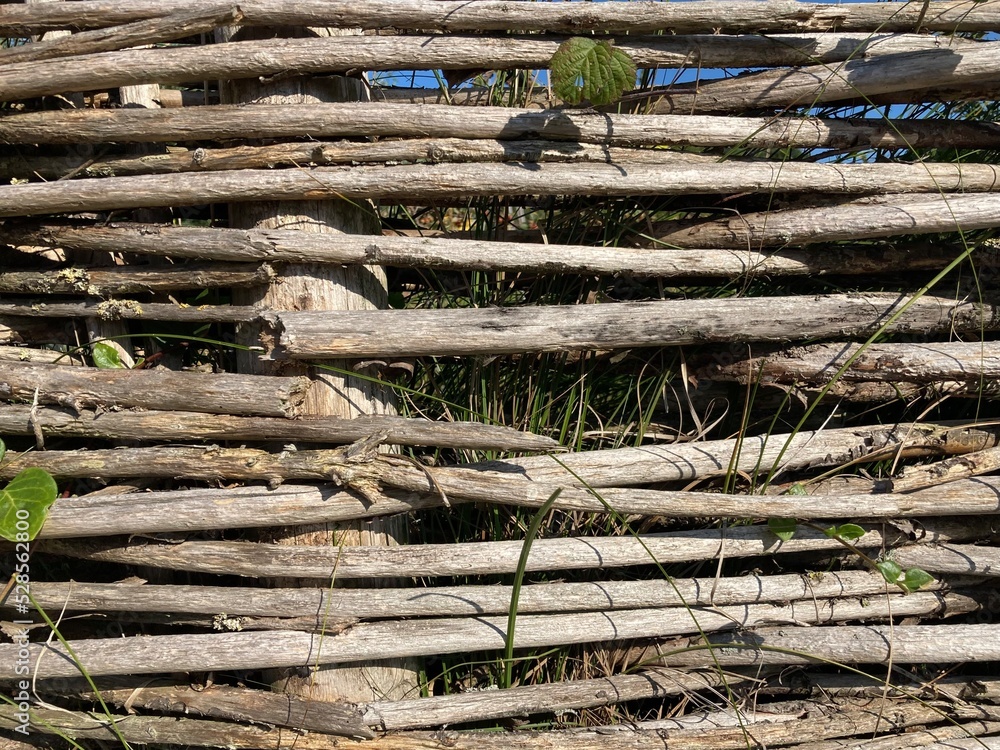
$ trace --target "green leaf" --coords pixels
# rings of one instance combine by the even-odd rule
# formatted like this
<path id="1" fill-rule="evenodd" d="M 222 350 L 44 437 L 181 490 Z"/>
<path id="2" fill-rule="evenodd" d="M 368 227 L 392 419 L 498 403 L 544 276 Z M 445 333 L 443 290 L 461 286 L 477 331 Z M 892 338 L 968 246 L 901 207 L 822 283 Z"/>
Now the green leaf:
<path id="1" fill-rule="evenodd" d="M 831 526 L 823 531 L 829 538 L 838 538 L 844 541 L 850 542 L 861 537 L 865 534 L 865 530 L 858 525 L 849 523 L 838 526 Z"/>
<path id="2" fill-rule="evenodd" d="M 767 523 L 769 530 L 781 540 L 786 542 L 791 540 L 796 533 L 797 523 L 795 519 L 791 518 L 770 518 Z"/>
<path id="3" fill-rule="evenodd" d="M 49 508 L 58 496 L 58 488 L 52 476 L 45 470 L 35 467 L 30 467 L 17 474 L 0 493 L 0 536 L 10 541 L 21 541 L 34 539 L 43 525 Z M 26 533 L 27 537 L 17 537 Z"/>
<path id="4" fill-rule="evenodd" d="M 805 488 L 801 483 L 795 483 L 785 492 L 789 495 L 802 496 L 809 495 Z"/>
<path id="5" fill-rule="evenodd" d="M 630 55 L 613 47 L 609 41 L 598 41 L 583 37 L 573 37 L 562 43 L 552 58 L 550 65 L 553 88 L 557 96 L 571 104 L 578 104 L 585 99 L 595 106 L 610 104 L 635 85 L 636 66 Z"/>
<path id="6" fill-rule="evenodd" d="M 876 563 L 876 567 L 883 577 L 887 582 L 894 585 L 898 583 L 903 574 L 902 568 L 896 562 L 889 560 Z"/>
<path id="7" fill-rule="evenodd" d="M 6 452 L 6 447 L 4 442 L 1 438 L 0 441 L 0 462 L 2 462 Z"/>
<path id="8" fill-rule="evenodd" d="M 118 350 L 110 344 L 105 342 L 98 342 L 92 345 L 92 357 L 96 367 L 102 369 L 125 369 L 120 359 Z"/>
<path id="9" fill-rule="evenodd" d="M 909 592 L 916 591 L 931 583 L 935 580 L 929 573 L 919 568 L 911 568 L 906 571 L 900 584 Z"/>

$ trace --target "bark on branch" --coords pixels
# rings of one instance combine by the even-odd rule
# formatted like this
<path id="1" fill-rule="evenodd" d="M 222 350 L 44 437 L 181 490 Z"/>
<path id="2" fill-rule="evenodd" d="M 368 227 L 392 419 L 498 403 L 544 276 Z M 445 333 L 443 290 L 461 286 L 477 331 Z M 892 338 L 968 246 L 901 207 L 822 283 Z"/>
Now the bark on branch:
<path id="1" fill-rule="evenodd" d="M 54 271 L 24 270 L 0 271 L 0 293 L 29 294 L 69 294 L 98 296 L 192 289 L 200 289 L 242 285 L 267 284 L 274 278 L 274 270 L 267 264 L 242 264 L 192 264 L 170 267 L 119 266 L 115 267 L 69 267 Z"/>

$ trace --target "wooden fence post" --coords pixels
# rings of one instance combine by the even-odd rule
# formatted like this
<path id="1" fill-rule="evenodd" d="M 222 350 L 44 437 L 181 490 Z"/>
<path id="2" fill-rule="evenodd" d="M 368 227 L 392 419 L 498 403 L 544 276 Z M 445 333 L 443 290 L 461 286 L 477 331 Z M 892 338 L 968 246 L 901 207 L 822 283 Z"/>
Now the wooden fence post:
<path id="1" fill-rule="evenodd" d="M 272 284 L 234 289 L 233 304 L 258 304 L 267 309 L 302 310 L 370 309 L 388 306 L 384 269 L 376 266 L 339 267 L 310 264 L 288 264 Z M 373 205 L 366 201 L 310 201 L 306 202 L 269 202 L 230 204 L 230 226 L 242 228 L 292 228 L 309 233 L 380 234 L 380 221 Z M 364 701 L 412 697 L 418 681 L 416 671 L 399 661 L 395 667 L 383 662 L 376 666 L 352 665 L 283 675 L 275 685 L 285 691 L 321 700 Z M 310 373 L 314 382 L 306 397 L 301 413 L 351 418 L 365 414 L 395 414 L 393 398 L 389 390 L 359 379 L 322 371 L 317 372 L 297 363 L 264 361 L 251 352 L 238 358 L 240 372 L 291 375 Z M 293 76 L 265 83 L 256 79 L 221 82 L 221 96 L 223 103 L 291 104 L 356 101 L 366 98 L 365 82 L 346 76 L 311 77 Z M 290 545 L 392 545 L 405 533 L 405 520 L 399 518 L 344 527 L 328 525 L 274 529 L 273 540 Z M 222 33 L 241 38 L 273 38 L 274 30 L 230 28 Z M 247 325 L 241 328 L 241 341 L 258 344 L 262 332 L 259 327 Z M 337 35 L 337 30 L 302 28 L 289 32 L 299 35 Z M 326 363 L 350 370 L 351 364 L 338 361 Z"/>

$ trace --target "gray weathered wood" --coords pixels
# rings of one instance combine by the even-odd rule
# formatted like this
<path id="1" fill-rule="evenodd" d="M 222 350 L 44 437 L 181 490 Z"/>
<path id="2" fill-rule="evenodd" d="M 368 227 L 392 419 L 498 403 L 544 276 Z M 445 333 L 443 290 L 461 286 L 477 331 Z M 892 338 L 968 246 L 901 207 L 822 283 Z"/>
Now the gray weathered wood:
<path id="1" fill-rule="evenodd" d="M 230 261 L 258 260 L 351 265 L 375 262 L 385 266 L 524 271 L 550 273 L 594 273 L 694 277 L 738 276 L 745 274 L 781 275 L 868 274 L 942 267 L 955 258 L 956 250 L 942 243 L 874 246 L 861 248 L 834 246 L 818 249 L 763 252 L 701 249 L 605 247 L 422 237 L 359 235 L 292 235 L 286 230 L 247 230 L 131 224 L 113 224 L 80 228 L 60 227 L 55 225 L 0 227 L 0 238 L 52 247 L 137 253 L 145 255 Z M 993 255 L 987 254 L 977 262 L 993 264 Z"/>
<path id="2" fill-rule="evenodd" d="M 961 574 L 995 577 L 1000 576 L 1000 548 L 957 544 L 936 545 L 904 547 L 894 551 L 890 556 L 905 569 L 912 567 L 920 567 L 932 573 Z"/>
<path id="3" fill-rule="evenodd" d="M 512 586 L 477 585 L 412 588 L 345 589 L 259 588 L 243 587 L 69 582 L 61 583 L 32 581 L 31 594 L 40 607 L 71 612 L 152 612 L 195 615 L 225 614 L 235 617 L 309 618 L 318 626 L 326 618 L 393 619 L 403 617 L 466 616 L 509 612 Z M 885 594 L 886 584 L 880 575 L 866 571 L 844 571 L 839 573 L 763 576 L 754 574 L 734 577 L 630 581 L 607 581 L 531 584 L 521 587 L 517 608 L 520 614 L 767 603 L 845 597 L 864 597 Z M 896 549 L 893 556 L 935 554 L 936 546 L 916 545 Z M 948 581 L 936 580 L 924 591 L 947 590 L 974 580 L 950 577 Z M 970 545 L 948 545 L 945 549 L 969 549 Z"/>
<path id="4" fill-rule="evenodd" d="M 724 475 L 731 470 L 753 475 L 797 471 L 867 461 L 940 455 L 960 455 L 997 446 L 998 432 L 991 426 L 975 427 L 902 423 L 894 425 L 880 425 L 744 437 L 739 439 L 727 439 L 570 453 L 564 455 L 517 458 L 466 466 L 520 476 L 539 482 L 579 483 L 578 477 L 592 487 L 619 487 L 660 482 L 684 481 Z"/>
<path id="5" fill-rule="evenodd" d="M 349 36 L 247 40 L 202 46 L 120 50 L 64 58 L 9 64 L 0 68 L 0 99 L 15 100 L 73 91 L 84 91 L 148 83 L 175 84 L 212 79 L 244 79 L 274 76 L 293 69 L 300 74 L 318 74 L 356 70 L 465 69 L 545 69 L 566 37 L 451 35 Z M 682 67 L 693 64 L 709 67 L 754 67 L 841 63 L 855 56 L 878 58 L 890 54 L 905 69 L 928 75 L 927 85 L 953 85 L 979 82 L 997 69 L 988 62 L 996 50 L 991 43 L 957 39 L 948 45 L 953 71 L 916 55 L 935 55 L 943 45 L 937 38 L 916 35 L 827 34 L 725 37 L 720 35 L 629 37 L 617 40 L 616 45 L 630 55 L 639 67 Z M 893 83 L 872 89 L 871 94 L 915 87 L 895 68 L 879 68 Z M 863 77 L 857 63 L 844 63 L 849 78 L 859 78 L 862 93 L 872 76 Z M 790 88 L 795 84 L 782 80 L 782 86 Z"/>
<path id="6" fill-rule="evenodd" d="M 274 270 L 267 264 L 190 264 L 173 267 L 122 266 L 114 267 L 69 267 L 54 271 L 40 270 L 20 270 L 0 271 L 0 293 L 29 294 L 81 294 L 97 296 L 190 289 L 200 289 L 251 284 L 268 283 L 274 276 Z"/>
<path id="7" fill-rule="evenodd" d="M 784 192 L 848 194 L 891 194 L 948 190 L 985 191 L 998 190 L 1000 167 L 984 164 L 962 165 L 823 164 L 756 162 L 707 164 L 679 163 L 666 172 L 660 165 L 566 164 L 550 163 L 529 165 L 498 163 L 487 164 L 319 167 L 310 169 L 252 170 L 97 178 L 0 186 L 0 217 L 147 207 L 192 205 L 215 201 L 243 202 L 267 200 L 302 201 L 329 199 L 437 200 L 493 195 L 601 195 L 608 196 L 707 193 L 765 193 Z M 955 231 L 956 223 L 966 229 L 996 226 L 1000 195 L 944 195 L 925 198 L 926 206 L 941 210 L 951 204 L 956 215 L 938 218 L 946 227 L 934 231 Z M 817 229 L 829 231 L 821 213 L 817 213 Z M 891 223 L 880 236 L 899 233 Z"/>
<path id="8" fill-rule="evenodd" d="M 73 355 L 49 349 L 42 349 L 20 346 L 10 346 L 0 345 L 0 363 L 14 362 L 19 363 L 48 364 L 67 366 L 78 366 L 82 364 L 78 355 Z"/>
<path id="9" fill-rule="evenodd" d="M 665 222 L 655 226 L 654 234 L 661 242 L 681 247 L 709 247 L 745 250 L 767 247 L 783 247 L 833 241 L 934 233 L 966 231 L 1000 226 L 1000 203 L 994 203 L 993 196 L 972 196 L 942 195 L 934 197 L 899 195 L 875 198 L 868 202 L 742 214 L 737 218 L 694 223 L 690 222 Z"/>
<path id="10" fill-rule="evenodd" d="M 357 103 L 257 105 L 252 108 L 223 105 L 184 109 L 68 110 L 13 114 L 0 118 L 0 142 L 11 144 L 69 144 L 114 142 L 143 142 L 254 138 L 354 136 L 445 137 L 511 140 L 531 138 L 623 146 L 796 147 L 808 148 L 995 147 L 1000 143 L 1000 126 L 994 123 L 921 120 L 850 120 L 801 117 L 739 118 L 697 115 L 662 116 L 594 113 L 585 111 L 490 107 L 478 107 L 473 118 L 468 111 L 454 106 Z"/>
<path id="11" fill-rule="evenodd" d="M 530 351 L 563 351 L 700 344 L 736 341 L 783 341 L 822 337 L 869 336 L 877 329 L 929 334 L 951 330 L 995 330 L 1000 324 L 1000 314 L 991 306 L 930 297 L 913 298 L 887 293 L 815 296 L 805 302 L 802 297 L 741 298 L 556 306 L 347 312 L 333 316 L 310 312 L 279 312 L 273 314 L 280 356 L 295 358 L 496 354 Z"/>
<path id="12" fill-rule="evenodd" d="M 480 617 L 472 618 L 445 618 L 358 623 L 342 633 L 325 637 L 291 630 L 80 640 L 69 643 L 89 675 L 137 674 L 308 666 L 382 660 L 404 657 L 503 649 L 507 617 Z M 712 608 L 699 611 L 650 609 L 609 612 L 519 616 L 514 646 L 526 648 L 649 638 L 759 626 L 776 621 L 815 624 L 892 616 L 970 613 L 980 606 L 974 599 L 958 594 L 917 593 L 907 595 L 889 594 L 864 602 L 851 599 L 793 603 L 777 607 L 770 604 Z M 59 642 L 28 644 L 29 658 L 37 678 L 76 677 L 80 672 Z M 959 636 L 963 657 L 946 659 L 945 654 L 955 657 L 956 647 L 946 648 L 928 662 L 996 660 L 1000 645 L 983 634 L 977 643 L 967 643 Z M 18 644 L 0 644 L 0 680 L 14 679 Z M 800 628 L 809 631 L 837 631 L 841 629 Z M 980 626 L 956 626 L 978 633 Z M 879 662 L 877 650 L 867 660 Z M 703 652 L 699 664 L 710 664 Z"/>
<path id="13" fill-rule="evenodd" d="M 82 32 L 50 40 L 43 40 L 0 50 L 0 66 L 116 50 L 174 40 L 210 31 L 215 27 L 240 21 L 242 16 L 237 6 L 221 4 L 205 9 L 198 8 L 191 10 L 186 8 L 170 14 L 120 26 Z"/>
<path id="14" fill-rule="evenodd" d="M 495 0 L 480 0 L 472 5 L 462 0 L 370 0 L 361 7 L 349 0 L 247 0 L 240 4 L 244 24 L 321 26 L 363 28 L 437 29 L 451 31 L 501 31 L 514 30 L 577 33 L 584 31 L 647 33 L 669 30 L 674 33 L 729 33 L 799 31 L 863 31 L 904 32 L 919 29 L 947 32 L 970 31 L 994 31 L 1000 29 L 1000 8 L 995 0 L 969 6 L 963 2 L 935 2 L 926 8 L 922 2 L 899 3 L 899 8 L 862 3 L 826 4 L 772 0 L 765 5 L 724 2 L 699 2 L 671 5 L 639 3 L 622 7 L 541 5 Z M 30 34 L 53 29 L 102 27 L 156 17 L 189 7 L 186 0 L 91 0 L 80 3 L 80 9 L 47 8 L 30 12 L 15 5 L 0 12 L 0 30 L 10 34 Z"/>
<path id="15" fill-rule="evenodd" d="M 1000 30 L 1000 8 L 995 0 L 969 6 L 963 2 L 936 2 L 927 7 L 921 2 L 898 3 L 898 8 L 862 3 L 826 4 L 772 0 L 765 5 L 724 2 L 700 2 L 671 5 L 641 3 L 619 7 L 532 6 L 526 3 L 484 0 L 471 4 L 464 1 L 369 0 L 362 8 L 349 0 L 250 0 L 240 3 L 244 24 L 321 26 L 367 28 L 437 29 L 451 31 L 501 31 L 514 30 L 577 33 L 584 31 L 650 33 L 668 29 L 674 33 L 729 33 L 799 31 L 861 31 L 904 32 L 919 29 L 947 32 Z M 15 5 L 0 12 L 0 32 L 25 35 L 53 29 L 102 27 L 156 17 L 189 7 L 186 0 L 91 0 L 80 3 L 80 9 L 47 8 L 31 12 Z"/>
<path id="16" fill-rule="evenodd" d="M 413 419 L 387 415 L 360 416 L 353 419 L 335 417 L 305 416 L 294 419 L 219 415 L 187 411 L 120 411 L 108 412 L 82 411 L 75 414 L 63 409 L 0 405 L 0 434 L 33 434 L 36 425 L 44 435 L 106 438 L 143 442 L 206 440 L 233 441 L 284 441 L 343 444 L 355 442 L 385 432 L 384 443 L 392 445 L 425 445 L 465 449 L 485 449 L 519 451 L 541 451 L 557 449 L 559 445 L 554 439 L 505 427 L 471 422 L 438 422 L 417 418 Z M 0 399 L 4 387 L 0 379 Z"/>
<path id="17" fill-rule="evenodd" d="M 0 361 L 0 399 L 33 402 L 37 388 L 39 404 L 58 404 L 76 410 L 91 407 L 134 407 L 169 411 L 178 410 L 224 414 L 293 417 L 298 415 L 310 381 L 303 377 L 255 377 L 224 373 L 178 372 L 165 369 L 135 370 L 117 370 L 90 368 L 72 368 L 46 363 Z"/>
<path id="18" fill-rule="evenodd" d="M 876 344 L 867 346 L 839 377 L 847 381 L 905 381 L 923 383 L 937 381 L 974 381 L 1000 378 L 1000 344 L 993 342 L 956 342 L 922 343 L 917 342 L 901 344 Z M 827 382 L 839 371 L 845 362 L 859 352 L 861 344 L 818 344 L 768 354 L 727 364 L 709 364 L 698 376 L 714 379 L 732 379 L 742 383 L 761 381 L 789 383 L 810 382 Z"/>
<path id="19" fill-rule="evenodd" d="M 1000 642 L 995 637 L 995 624 L 955 625 L 838 626 L 834 628 L 789 627 L 763 628 L 748 634 L 720 634 L 712 636 L 713 656 L 723 666 L 752 664 L 777 665 L 815 664 L 819 660 L 831 660 L 840 663 L 876 664 L 888 662 L 890 655 L 893 663 L 941 663 L 995 661 L 1000 655 Z M 646 664 L 662 663 L 669 666 L 704 665 L 710 658 L 705 650 L 692 650 L 684 642 L 660 644 L 645 651 Z"/>
<path id="20" fill-rule="evenodd" d="M 151 303 L 139 302 L 132 299 L 116 299 L 102 300 L 94 298 L 78 302 L 51 302 L 44 299 L 20 299 L 8 298 L 0 304 L 0 315 L 13 317 L 74 318 L 88 318 L 98 322 L 111 322 L 137 319 L 186 322 L 247 322 L 256 318 L 258 311 L 255 307 L 224 305 L 207 305 L 195 307 L 172 303 Z"/>
<path id="21" fill-rule="evenodd" d="M 190 541 L 173 544 L 124 542 L 119 537 L 101 541 L 51 540 L 37 544 L 39 550 L 82 559 L 259 578 L 287 576 L 320 579 L 456 576 L 514 573 L 524 543 L 515 541 L 385 547 L 289 546 L 243 542 Z M 726 558 L 810 552 L 843 552 L 841 542 L 811 528 L 801 528 L 791 541 L 781 542 L 764 526 L 743 526 L 734 528 L 646 534 L 635 537 L 586 537 L 537 540 L 533 543 L 527 564 L 527 571 L 583 569 L 602 570 L 630 566 L 688 562 L 715 559 L 722 551 Z M 988 533 L 981 522 L 927 519 L 925 541 L 972 541 Z M 891 529 L 882 532 L 881 525 L 870 525 L 867 533 L 853 544 L 864 549 L 909 543 L 908 535 Z"/>

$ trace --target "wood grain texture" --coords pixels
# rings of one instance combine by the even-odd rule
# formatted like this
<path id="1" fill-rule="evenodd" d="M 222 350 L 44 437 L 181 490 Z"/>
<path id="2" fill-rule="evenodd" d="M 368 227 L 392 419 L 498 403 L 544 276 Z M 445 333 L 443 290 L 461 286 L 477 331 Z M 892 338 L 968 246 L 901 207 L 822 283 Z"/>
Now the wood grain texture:
<path id="1" fill-rule="evenodd" d="M 1000 550 L 994 547 L 959 544 L 936 545 L 904 547 L 893 552 L 891 557 L 905 569 L 912 567 L 919 567 L 935 574 L 965 574 L 992 577 L 1000 576 Z"/>
<path id="2" fill-rule="evenodd" d="M 130 294 L 193 289 L 201 289 L 269 282 L 276 273 L 268 264 L 218 264 L 187 264 L 174 267 L 123 266 L 117 267 L 68 267 L 53 271 L 37 270 L 22 270 L 0 271 L 0 293 L 27 294 L 61 294 L 103 296 L 114 294 Z"/>
<path id="3" fill-rule="evenodd" d="M 69 643 L 89 675 L 142 674 L 338 664 L 419 656 L 503 649 L 507 617 L 485 617 L 445 618 L 358 623 L 342 633 L 327 637 L 294 631 L 269 631 L 79 640 Z M 712 608 L 701 611 L 645 609 L 608 612 L 520 616 L 515 637 L 516 648 L 539 648 L 548 646 L 650 638 L 758 626 L 777 621 L 816 624 L 893 616 L 959 614 L 977 610 L 978 602 L 962 594 L 917 593 L 906 595 L 892 593 L 864 603 L 849 599 L 794 603 L 781 606 L 757 605 Z M 80 672 L 60 643 L 31 643 L 27 647 L 38 678 L 75 677 Z M 994 640 L 972 644 L 960 639 L 962 658 L 943 658 L 959 651 L 954 647 L 944 649 L 928 662 L 995 660 L 1000 648 Z M 0 644 L 0 680 L 14 679 L 17 644 Z M 865 657 L 869 664 L 885 658 L 885 643 Z M 793 628 L 827 633 L 840 628 Z M 710 664 L 705 655 L 696 653 L 701 667 Z M 983 626 L 955 626 L 977 633 Z M 913 659 L 905 652 L 898 662 Z"/>
<path id="4" fill-rule="evenodd" d="M 357 265 L 376 262 L 383 266 L 525 271 L 540 273 L 585 273 L 697 278 L 738 276 L 744 274 L 782 275 L 865 274 L 944 267 L 960 252 L 942 243 L 920 245 L 811 248 L 807 250 L 784 249 L 777 251 L 710 249 L 602 247 L 468 239 L 374 235 L 293 235 L 287 230 L 245 230 L 134 224 L 112 224 L 79 228 L 52 225 L 0 227 L 0 237 L 12 242 L 34 243 L 42 246 L 126 252 L 161 257 L 188 258 L 243 262 L 249 260 Z M 980 266 L 1000 264 L 1000 254 L 983 253 L 977 256 Z"/>
<path id="5" fill-rule="evenodd" d="M 861 31 L 906 32 L 921 29 L 947 32 L 970 31 L 994 31 L 1000 29 L 1000 6 L 995 0 L 969 5 L 964 2 L 935 2 L 926 10 L 922 2 L 899 3 L 898 9 L 863 3 L 826 4 L 772 0 L 765 5 L 713 1 L 669 6 L 639 4 L 619 7 L 532 6 L 525 3 L 500 0 L 480 0 L 473 4 L 460 0 L 368 0 L 362 8 L 350 0 L 246 0 L 240 3 L 244 24 L 323 26 L 372 29 L 389 28 L 458 31 L 502 31 L 513 30 L 579 33 L 586 31 L 648 33 L 669 30 L 673 33 L 727 33 L 801 31 Z M 78 9 L 47 8 L 33 12 L 14 6 L 0 13 L 0 30 L 10 34 L 31 34 L 52 29 L 101 27 L 157 17 L 189 7 L 186 0 L 83 0 Z"/>
<path id="6" fill-rule="evenodd" d="M 1000 142 L 1000 127 L 997 123 L 941 121 L 913 119 L 876 121 L 828 119 L 792 116 L 739 118 L 699 115 L 638 115 L 530 108 L 478 107 L 474 116 L 461 107 L 437 104 L 365 103 L 319 103 L 258 104 L 251 108 L 226 105 L 154 110 L 131 109 L 69 110 L 11 114 L 0 119 L 0 142 L 13 145 L 225 140 L 244 138 L 320 138 L 334 136 L 368 137 L 377 136 L 515 140 L 529 138 L 620 146 L 785 147 L 826 148 L 996 147 Z M 374 91 L 375 98 L 385 98 L 392 90 Z"/>
<path id="7" fill-rule="evenodd" d="M 930 334 L 948 331 L 995 330 L 1000 324 L 1000 313 L 990 304 L 957 303 L 951 299 L 927 297 L 913 298 L 885 293 L 814 296 L 806 301 L 801 296 L 617 303 L 589 305 L 349 312 L 333 316 L 307 312 L 279 312 L 272 315 L 277 336 L 275 356 L 297 358 L 498 354 L 531 351 L 565 351 L 755 341 L 767 342 L 826 337 L 866 337 L 878 330 Z"/>

